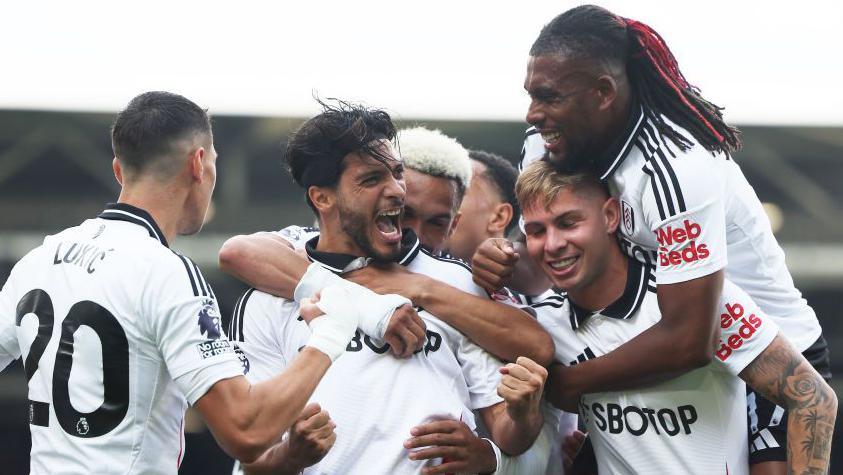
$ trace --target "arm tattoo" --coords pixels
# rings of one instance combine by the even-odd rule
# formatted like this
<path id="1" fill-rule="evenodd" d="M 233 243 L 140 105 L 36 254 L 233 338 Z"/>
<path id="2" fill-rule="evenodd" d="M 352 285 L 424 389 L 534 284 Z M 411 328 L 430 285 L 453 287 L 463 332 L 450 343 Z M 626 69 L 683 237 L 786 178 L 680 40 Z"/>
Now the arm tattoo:
<path id="1" fill-rule="evenodd" d="M 831 441 L 837 409 L 837 398 L 833 391 L 811 365 L 779 334 L 764 351 L 741 373 L 741 377 L 754 389 L 776 404 L 788 410 L 787 454 L 788 460 L 788 473 L 809 474 L 827 474 L 831 449 Z"/>

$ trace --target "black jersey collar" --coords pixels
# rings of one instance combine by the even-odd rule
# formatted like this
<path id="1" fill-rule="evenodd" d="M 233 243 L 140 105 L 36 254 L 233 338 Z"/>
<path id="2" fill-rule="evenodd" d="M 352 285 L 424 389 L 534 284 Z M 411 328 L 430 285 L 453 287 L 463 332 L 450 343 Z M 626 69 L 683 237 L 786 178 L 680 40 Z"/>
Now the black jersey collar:
<path id="1" fill-rule="evenodd" d="M 605 181 L 617 168 L 629 154 L 635 144 L 635 139 L 642 129 L 646 121 L 646 116 L 641 105 L 634 103 L 631 108 L 633 112 L 627 120 L 624 130 L 601 157 L 595 162 L 596 172 L 599 176 L 601 181 Z"/>
<path id="2" fill-rule="evenodd" d="M 649 267 L 639 262 L 635 259 L 628 259 L 627 280 L 623 294 L 615 301 L 601 311 L 590 311 L 579 306 L 569 297 L 571 311 L 570 316 L 571 327 L 575 330 L 588 318 L 595 314 L 617 319 L 629 319 L 640 307 L 648 288 L 651 279 Z"/>
<path id="3" fill-rule="evenodd" d="M 372 261 L 372 257 L 363 257 L 340 253 L 333 253 L 320 251 L 316 249 L 319 238 L 319 234 L 309 240 L 305 245 L 305 249 L 309 259 L 314 262 L 318 263 L 327 269 L 339 274 L 350 272 L 365 267 Z M 399 254 L 393 262 L 406 266 L 414 259 L 419 252 L 421 247 L 418 238 L 412 230 L 408 229 L 402 230 L 401 250 Z"/>
<path id="4" fill-rule="evenodd" d="M 146 229 L 150 236 L 158 241 L 167 248 L 169 246 L 165 236 L 153 218 L 147 211 L 125 203 L 108 203 L 103 211 L 97 217 L 102 219 L 124 221 L 138 225 Z"/>

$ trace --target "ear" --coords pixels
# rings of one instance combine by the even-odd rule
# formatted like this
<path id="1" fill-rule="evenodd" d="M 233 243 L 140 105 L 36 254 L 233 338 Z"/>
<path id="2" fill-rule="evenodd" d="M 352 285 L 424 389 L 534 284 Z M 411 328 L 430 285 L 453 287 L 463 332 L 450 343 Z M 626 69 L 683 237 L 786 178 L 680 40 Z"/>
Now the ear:
<path id="1" fill-rule="evenodd" d="M 605 221 L 607 233 L 614 234 L 618 229 L 620 218 L 620 213 L 618 199 L 611 197 L 604 202 L 602 210 Z"/>
<path id="2" fill-rule="evenodd" d="M 122 168 L 120 162 L 115 155 L 112 162 L 112 168 L 116 179 L 121 186 L 123 186 L 123 177 Z"/>
<path id="3" fill-rule="evenodd" d="M 202 183 L 204 176 L 204 164 L 203 159 L 205 155 L 205 147 L 199 147 L 188 154 L 188 168 L 193 180 Z"/>
<path id="4" fill-rule="evenodd" d="M 614 77 L 607 74 L 605 74 L 598 77 L 596 90 L 598 95 L 599 105 L 599 110 L 607 110 L 612 106 L 618 95 L 618 83 Z"/>
<path id="5" fill-rule="evenodd" d="M 333 207 L 336 200 L 335 190 L 327 187 L 310 186 L 307 191 L 307 195 L 310 201 L 320 213 L 324 213 L 328 211 Z"/>
<path id="6" fill-rule="evenodd" d="M 509 224 L 513 218 L 514 212 L 512 205 L 508 203 L 501 203 L 494 207 L 491 220 L 487 224 L 487 232 L 494 235 L 503 232 Z"/>

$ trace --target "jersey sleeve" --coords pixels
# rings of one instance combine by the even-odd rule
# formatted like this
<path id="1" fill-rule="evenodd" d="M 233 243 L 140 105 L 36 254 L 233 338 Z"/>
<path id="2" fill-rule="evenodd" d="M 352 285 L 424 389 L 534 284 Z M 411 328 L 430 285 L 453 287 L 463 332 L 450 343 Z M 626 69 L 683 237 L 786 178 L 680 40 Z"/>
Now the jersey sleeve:
<path id="1" fill-rule="evenodd" d="M 16 325 L 16 303 L 14 299 L 11 280 L 11 275 L 0 292 L 0 372 L 4 369 L 13 361 L 21 356 L 21 352 L 17 336 Z"/>
<path id="2" fill-rule="evenodd" d="M 672 284 L 706 276 L 725 268 L 727 261 L 726 224 L 723 184 L 712 161 L 725 159 L 721 157 L 714 157 L 698 147 L 689 153 L 675 158 L 668 158 L 661 149 L 644 165 L 643 170 L 650 179 L 642 197 L 642 207 L 648 227 L 655 235 L 658 246 L 658 261 L 656 276 L 657 284 Z"/>
<path id="3" fill-rule="evenodd" d="M 290 243 L 294 249 L 299 250 L 304 249 L 306 243 L 311 239 L 320 233 L 319 229 L 312 227 L 305 227 L 294 225 L 292 225 L 275 232 L 275 234 L 281 237 Z"/>
<path id="4" fill-rule="evenodd" d="M 721 336 L 715 350 L 716 362 L 724 367 L 728 372 L 737 375 L 761 354 L 771 343 L 778 333 L 778 328 L 771 318 L 764 314 L 751 298 L 741 288 L 727 280 L 724 284 L 723 291 L 719 304 L 719 321 L 721 329 Z"/>
<path id="5" fill-rule="evenodd" d="M 269 379 L 282 372 L 298 353 L 299 343 L 306 342 L 307 336 L 301 333 L 307 328 L 303 323 L 301 328 L 297 328 L 297 305 L 293 302 L 251 289 L 243 295 L 235 307 L 232 323 L 233 330 L 230 335 L 249 362 L 249 370 L 246 376 L 253 383 Z"/>
<path id="6" fill-rule="evenodd" d="M 504 400 L 497 393 L 497 386 L 500 380 L 500 375 L 498 370 L 503 364 L 483 349 L 463 336 L 458 346 L 456 356 L 461 368 L 467 386 L 472 409 L 479 409 L 491 406 Z"/>
<path id="7" fill-rule="evenodd" d="M 157 264 L 143 287 L 145 293 L 142 299 L 142 317 L 147 326 L 148 337 L 157 348 L 168 369 L 169 373 L 189 402 L 193 405 L 216 382 L 243 374 L 243 368 L 232 344 L 221 329 L 220 314 L 217 302 L 209 285 L 197 267 L 186 257 L 177 255 Z"/>

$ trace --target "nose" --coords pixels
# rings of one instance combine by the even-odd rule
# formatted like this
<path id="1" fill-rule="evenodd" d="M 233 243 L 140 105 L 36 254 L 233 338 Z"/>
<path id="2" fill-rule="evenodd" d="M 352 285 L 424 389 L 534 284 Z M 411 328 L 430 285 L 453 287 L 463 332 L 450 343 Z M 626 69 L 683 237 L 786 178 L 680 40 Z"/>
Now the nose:
<path id="1" fill-rule="evenodd" d="M 394 198 L 399 199 L 403 201 L 406 194 L 406 185 L 403 177 L 398 177 L 391 175 L 385 189 L 385 196 L 388 198 Z"/>
<path id="2" fill-rule="evenodd" d="M 545 115 L 541 105 L 538 100 L 531 100 L 526 116 L 526 122 L 534 126 L 540 127 L 545 117 Z"/>
<path id="3" fill-rule="evenodd" d="M 546 237 L 544 245 L 545 253 L 551 255 L 559 255 L 563 253 L 567 245 L 567 241 L 565 233 L 553 227 L 549 227 L 546 232 Z"/>

